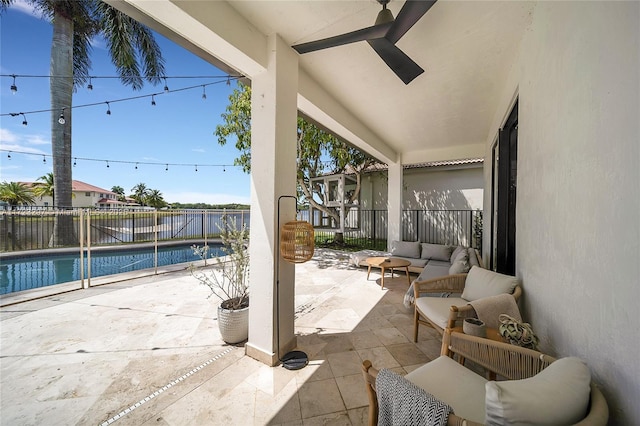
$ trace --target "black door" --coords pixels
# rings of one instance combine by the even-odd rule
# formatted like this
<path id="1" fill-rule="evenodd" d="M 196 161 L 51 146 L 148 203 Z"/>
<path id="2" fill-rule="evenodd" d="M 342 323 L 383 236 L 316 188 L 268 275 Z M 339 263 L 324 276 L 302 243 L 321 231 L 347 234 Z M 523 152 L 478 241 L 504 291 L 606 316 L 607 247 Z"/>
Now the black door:
<path id="1" fill-rule="evenodd" d="M 497 211 L 496 226 L 496 259 L 495 268 L 497 272 L 514 275 L 515 273 L 516 237 L 516 204 L 517 182 L 517 153 L 518 131 L 518 103 L 517 100 L 504 126 L 500 131 L 498 143 Z"/>

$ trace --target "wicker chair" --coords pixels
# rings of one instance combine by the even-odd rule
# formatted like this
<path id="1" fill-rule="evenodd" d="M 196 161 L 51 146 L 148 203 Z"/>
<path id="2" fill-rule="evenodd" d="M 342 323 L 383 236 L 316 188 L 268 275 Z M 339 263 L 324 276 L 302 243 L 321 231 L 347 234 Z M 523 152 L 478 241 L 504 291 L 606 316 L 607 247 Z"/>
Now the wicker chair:
<path id="1" fill-rule="evenodd" d="M 555 359 L 539 352 L 503 343 L 455 332 L 448 328 L 444 330 L 441 355 L 454 359 L 457 357 L 472 361 L 477 365 L 484 368 L 487 372 L 495 374 L 508 380 L 526 379 L 535 375 L 551 364 Z M 608 408 L 605 398 L 596 386 L 591 382 L 590 401 L 586 416 L 576 424 L 581 426 L 594 425 L 606 425 L 608 420 Z M 369 360 L 364 360 L 362 367 L 366 389 L 369 401 L 369 412 L 368 425 L 373 426 L 378 424 L 378 402 L 375 387 L 377 372 Z M 447 421 L 448 426 L 461 425 L 474 426 L 484 424 L 469 420 L 454 414 L 450 414 Z M 467 386 L 467 381 L 458 383 L 447 383 L 446 386 L 461 388 Z M 443 382 L 430 382 L 431 389 L 442 386 Z M 463 411 L 460 406 L 454 407 L 454 411 Z M 463 367 L 459 367 L 466 371 L 470 371 Z M 428 392 L 436 393 L 427 388 Z"/>
<path id="2" fill-rule="evenodd" d="M 468 305 L 468 301 L 460 297 L 444 298 L 437 297 L 423 298 L 424 294 L 431 294 L 438 295 L 444 293 L 462 294 L 465 289 L 465 285 L 468 275 L 465 273 L 445 276 L 423 281 L 413 281 L 415 299 L 414 308 L 414 342 L 418 341 L 419 324 L 430 326 L 441 334 L 446 327 L 453 328 L 457 320 L 473 316 L 474 312 L 472 307 Z M 447 311 L 444 325 L 441 318 L 431 318 L 421 306 L 424 302 L 428 302 L 441 305 L 446 304 Z M 520 285 L 516 285 L 511 293 L 517 302 L 523 293 Z"/>

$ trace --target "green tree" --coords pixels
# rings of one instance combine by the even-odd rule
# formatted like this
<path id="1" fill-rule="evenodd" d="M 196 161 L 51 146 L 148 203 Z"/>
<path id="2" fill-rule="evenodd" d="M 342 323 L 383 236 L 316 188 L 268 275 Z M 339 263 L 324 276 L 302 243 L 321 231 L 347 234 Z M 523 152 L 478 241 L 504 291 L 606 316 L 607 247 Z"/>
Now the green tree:
<path id="1" fill-rule="evenodd" d="M 53 200 L 55 206 L 55 197 L 54 176 L 51 172 L 38 178 L 36 183 L 33 186 L 33 194 L 38 197 L 51 196 Z"/>
<path id="2" fill-rule="evenodd" d="M 143 183 L 138 183 L 131 189 L 132 193 L 131 198 L 133 198 L 137 202 L 142 205 L 145 205 L 147 196 L 149 193 L 149 188 Z"/>
<path id="3" fill-rule="evenodd" d="M 53 31 L 50 61 L 50 78 L 51 114 L 51 134 L 53 161 L 54 186 L 56 190 L 54 208 L 68 208 L 72 206 L 72 173 L 71 164 L 72 98 L 75 87 L 84 85 L 88 80 L 91 67 L 90 55 L 92 38 L 101 34 L 106 41 L 109 53 L 122 82 L 137 91 L 143 87 L 144 79 L 155 84 L 159 83 L 164 75 L 164 62 L 159 48 L 150 30 L 111 6 L 98 0 L 25 0 L 42 13 L 43 17 L 52 23 Z M 68 245 L 76 241 L 73 225 L 72 216 L 62 215 L 56 218 L 53 244 Z M 0 0 L 0 12 L 4 12 L 16 0 Z"/>
<path id="4" fill-rule="evenodd" d="M 348 169 L 354 172 L 356 177 L 356 188 L 350 196 L 349 203 L 359 199 L 362 172 L 377 161 L 364 153 L 354 148 L 302 118 L 298 116 L 297 127 L 297 178 L 298 190 L 311 205 L 327 214 L 339 224 L 339 214 L 336 208 L 329 207 L 323 204 L 322 187 L 310 184 L 310 179 L 329 173 L 340 173 Z M 222 115 L 223 123 L 217 126 L 215 132 L 219 145 L 225 145 L 230 137 L 234 136 L 236 140 L 235 146 L 240 152 L 239 157 L 234 160 L 234 164 L 242 167 L 243 171 L 250 172 L 251 154 L 251 89 L 248 85 L 239 84 L 229 97 L 229 103 Z"/>
<path id="5" fill-rule="evenodd" d="M 146 205 L 156 208 L 156 209 L 161 208 L 166 206 L 167 204 L 163 198 L 162 194 L 159 190 L 155 189 L 150 189 L 147 193 L 145 200 Z"/>
<path id="6" fill-rule="evenodd" d="M 32 190 L 25 184 L 17 182 L 9 182 L 3 181 L 0 185 L 0 200 L 1 200 L 9 204 L 12 210 L 19 205 L 34 204 L 34 196 Z"/>
<path id="7" fill-rule="evenodd" d="M 117 199 L 120 201 L 124 201 L 126 200 L 124 188 L 120 186 L 114 185 L 113 187 L 112 185 L 111 191 L 118 195 Z"/>

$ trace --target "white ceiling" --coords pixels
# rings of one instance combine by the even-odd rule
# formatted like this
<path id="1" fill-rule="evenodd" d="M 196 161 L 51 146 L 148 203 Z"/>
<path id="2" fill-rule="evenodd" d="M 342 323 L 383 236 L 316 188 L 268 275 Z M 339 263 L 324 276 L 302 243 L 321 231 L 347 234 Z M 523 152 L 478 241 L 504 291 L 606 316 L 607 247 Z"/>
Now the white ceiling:
<path id="1" fill-rule="evenodd" d="M 426 71 L 406 86 L 386 65 L 365 41 L 300 55 L 299 66 L 330 95 L 407 164 L 428 161 L 457 159 L 483 156 L 490 126 L 497 114 L 498 100 L 503 83 L 517 57 L 521 39 L 530 22 L 535 3 L 517 1 L 458 1 L 440 0 L 406 34 L 396 45 Z M 372 25 L 381 6 L 374 0 L 344 1 L 307 0 L 303 1 L 230 1 L 228 5 L 215 2 L 173 0 L 172 4 L 233 45 L 234 41 L 227 35 L 235 31 L 244 33 L 236 45 L 260 42 L 260 36 L 278 34 L 287 44 L 292 45 L 341 34 Z M 201 38 L 186 30 L 171 37 L 188 46 L 196 46 L 232 66 L 224 52 L 226 44 L 207 45 L 204 33 Z M 157 27 L 163 13 L 156 11 L 153 20 L 141 20 L 167 36 L 167 28 Z M 126 0 L 144 13 L 154 1 Z M 404 0 L 392 0 L 388 7 L 396 17 L 403 4 Z M 163 22 L 174 32 L 186 24 L 176 22 L 173 26 Z M 170 21 L 175 13 L 166 12 L 165 21 Z M 234 68 L 242 69 L 244 62 L 238 62 Z M 132 12 L 113 1 L 114 5 L 128 12 Z"/>

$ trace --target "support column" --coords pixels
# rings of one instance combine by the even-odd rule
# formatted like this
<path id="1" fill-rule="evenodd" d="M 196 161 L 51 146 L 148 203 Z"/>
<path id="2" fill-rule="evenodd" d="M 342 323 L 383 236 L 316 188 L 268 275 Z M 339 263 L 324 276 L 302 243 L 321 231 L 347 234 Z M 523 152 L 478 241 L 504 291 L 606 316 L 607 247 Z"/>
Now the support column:
<path id="1" fill-rule="evenodd" d="M 392 240 L 402 240 L 402 214 L 403 192 L 403 168 L 400 160 L 397 163 L 388 163 L 388 223 L 387 248 L 390 252 Z"/>
<path id="2" fill-rule="evenodd" d="M 295 271 L 293 265 L 281 260 L 278 252 L 278 198 L 282 195 L 296 195 L 296 149 L 298 64 L 296 54 L 278 35 L 271 35 L 267 41 L 268 63 L 265 71 L 252 77 L 251 168 L 250 282 L 249 339 L 245 349 L 248 355 L 268 365 L 275 365 L 278 361 L 278 330 L 281 356 L 296 345 L 294 326 Z M 295 219 L 295 200 L 291 198 L 281 198 L 280 224 Z M 277 312 L 276 287 L 276 272 L 279 272 L 279 317 Z M 279 261 L 279 271 L 275 263 Z"/>

